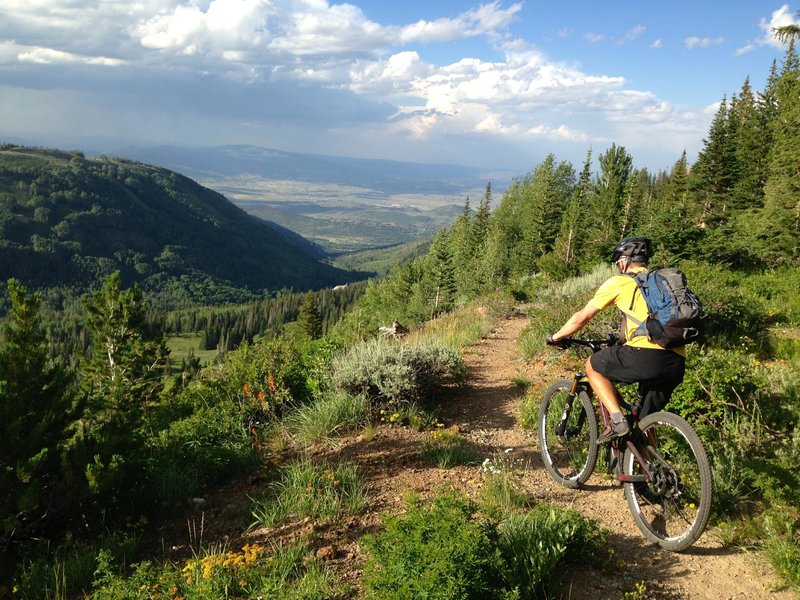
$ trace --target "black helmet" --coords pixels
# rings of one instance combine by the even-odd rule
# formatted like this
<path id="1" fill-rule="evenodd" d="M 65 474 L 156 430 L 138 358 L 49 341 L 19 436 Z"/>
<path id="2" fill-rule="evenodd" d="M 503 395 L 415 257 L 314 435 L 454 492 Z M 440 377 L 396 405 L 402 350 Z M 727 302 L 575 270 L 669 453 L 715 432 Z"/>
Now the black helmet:
<path id="1" fill-rule="evenodd" d="M 647 238 L 643 237 L 629 237 L 620 241 L 614 249 L 612 256 L 612 262 L 616 263 L 621 257 L 627 257 L 633 262 L 640 262 L 647 263 L 653 254 L 653 249 L 651 241 Z"/>

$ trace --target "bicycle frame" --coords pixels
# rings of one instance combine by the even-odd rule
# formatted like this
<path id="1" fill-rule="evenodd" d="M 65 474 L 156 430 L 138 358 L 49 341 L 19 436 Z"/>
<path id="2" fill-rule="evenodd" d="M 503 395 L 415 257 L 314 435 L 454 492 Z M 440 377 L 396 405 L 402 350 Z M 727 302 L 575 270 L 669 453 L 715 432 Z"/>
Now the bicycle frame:
<path id="1" fill-rule="evenodd" d="M 632 434 L 629 434 L 620 439 L 609 442 L 609 448 L 615 465 L 614 474 L 614 479 L 624 483 L 642 482 L 646 483 L 653 480 L 653 475 L 639 450 L 632 440 Z M 624 441 L 626 450 L 634 454 L 645 472 L 640 475 L 624 475 L 621 468 L 623 451 L 619 447 L 619 441 Z M 570 393 L 573 400 L 577 395 L 580 386 L 584 386 L 591 398 L 595 397 L 587 376 L 584 372 L 576 371 L 573 376 L 573 385 Z M 572 407 L 571 401 L 565 408 L 561 423 L 557 426 L 556 431 L 558 435 L 565 435 L 566 420 Z M 604 427 L 610 424 L 610 413 L 604 405 L 599 401 L 595 403 L 599 410 L 600 415 Z M 620 399 L 620 404 L 625 408 L 630 411 L 633 416 L 635 432 L 638 419 L 632 407 Z M 662 463 L 666 464 L 658 455 L 653 448 L 648 448 L 648 452 L 655 453 Z M 583 423 L 579 423 L 579 429 Z"/>

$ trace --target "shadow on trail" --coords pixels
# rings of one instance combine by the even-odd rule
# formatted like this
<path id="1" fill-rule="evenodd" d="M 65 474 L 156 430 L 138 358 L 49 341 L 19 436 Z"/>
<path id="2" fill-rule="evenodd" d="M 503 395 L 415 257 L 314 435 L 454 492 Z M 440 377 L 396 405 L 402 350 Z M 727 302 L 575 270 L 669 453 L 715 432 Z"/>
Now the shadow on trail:
<path id="1" fill-rule="evenodd" d="M 442 402 L 438 411 L 447 425 L 454 424 L 470 430 L 481 429 L 512 429 L 516 423 L 516 418 L 510 408 L 510 401 L 514 401 L 522 397 L 525 393 L 518 386 L 511 384 L 499 384 L 486 387 L 474 387 L 461 392 L 456 392 L 451 399 Z"/>

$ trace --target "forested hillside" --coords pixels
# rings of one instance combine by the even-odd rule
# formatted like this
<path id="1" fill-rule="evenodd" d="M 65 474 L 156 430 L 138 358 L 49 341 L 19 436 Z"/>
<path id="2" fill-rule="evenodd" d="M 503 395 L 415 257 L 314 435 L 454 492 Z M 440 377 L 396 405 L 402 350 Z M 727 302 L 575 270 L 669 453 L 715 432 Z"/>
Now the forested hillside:
<path id="1" fill-rule="evenodd" d="M 88 158 L 79 153 L 6 146 L 0 148 L 0 279 L 14 277 L 34 288 L 68 287 L 85 291 L 98 284 L 110 273 L 120 270 L 124 285 L 139 284 L 147 293 L 158 296 L 165 304 L 218 303 L 254 299 L 269 291 L 293 288 L 297 290 L 315 289 L 353 281 L 357 276 L 321 263 L 299 239 L 248 215 L 220 195 L 172 171 L 126 160 L 105 158 Z"/>
<path id="2" fill-rule="evenodd" d="M 686 377 L 667 407 L 693 423 L 711 459 L 714 490 L 711 527 L 729 553 L 744 547 L 762 552 L 786 584 L 800 590 L 800 384 L 800 249 L 800 64 L 792 43 L 782 64 L 774 66 L 764 91 L 743 88 L 722 101 L 696 162 L 680 155 L 670 171 L 655 173 L 639 168 L 625 148 L 616 145 L 588 156 L 580 168 L 550 155 L 505 191 L 494 212 L 490 184 L 476 208 L 466 202 L 462 214 L 434 239 L 427 254 L 395 267 L 387 277 L 370 282 L 356 306 L 335 323 L 323 324 L 325 312 L 310 293 L 297 310 L 297 324 L 279 337 L 257 336 L 205 368 L 172 377 L 163 326 L 150 319 L 147 297 L 113 273 L 82 300 L 88 345 L 80 355 L 50 360 L 39 298 L 15 280 L 8 283 L 11 306 L 0 349 L 0 488 L 0 546 L 10 559 L 0 564 L 2 580 L 12 582 L 20 597 L 167 598 L 271 597 L 313 598 L 387 597 L 387 590 L 413 590 L 434 597 L 482 597 L 533 598 L 558 583 L 557 570 L 566 562 L 605 567 L 601 577 L 615 576 L 620 560 L 603 555 L 604 532 L 579 515 L 522 495 L 514 486 L 531 467 L 485 457 L 498 479 L 477 468 L 481 458 L 458 429 L 448 429 L 438 411 L 466 376 L 461 350 L 487 333 L 487 322 L 506 313 L 515 300 L 530 320 L 520 339 L 523 357 L 543 368 L 557 359 L 543 342 L 611 273 L 610 250 L 623 235 L 648 235 L 656 244 L 655 263 L 680 265 L 706 307 L 706 340 L 688 350 Z M 402 516 L 357 520 L 384 478 L 366 484 L 346 456 L 309 451 L 351 433 L 351 456 L 367 454 L 375 466 L 397 451 L 392 433 L 403 426 L 425 432 L 425 443 L 402 442 L 403 458 L 420 456 L 443 470 L 454 464 L 471 465 L 483 484 L 481 506 L 457 492 L 441 494 L 426 504 L 411 495 Z M 71 238 L 73 222 L 58 211 L 62 201 L 83 202 L 83 190 L 68 196 L 49 188 L 49 159 L 8 149 L 30 174 L 34 160 L 43 173 L 6 193 L 5 231 L 14 252 L 54 257 L 71 248 L 94 248 L 97 243 L 87 233 Z M 101 202 L 93 168 L 117 173 L 103 185 L 123 188 L 129 203 L 145 208 L 150 198 L 135 191 L 152 185 L 143 173 L 175 179 L 170 198 L 190 202 L 181 192 L 194 184 L 163 171 L 56 154 L 61 169 L 74 170 L 88 197 L 74 220 L 101 223 L 116 235 L 94 230 L 105 243 L 125 235 Z M 230 548 L 226 536 L 207 543 L 203 493 L 221 488 L 227 503 L 232 477 L 264 484 L 245 515 L 225 513 L 242 527 L 261 527 L 267 543 Z M 231 251 L 228 242 L 185 237 L 171 224 L 186 250 L 151 249 L 157 264 L 197 267 L 194 244 L 204 244 L 215 254 Z M 158 539 L 144 556 L 140 543 L 152 521 L 189 523 L 188 545 L 174 561 L 167 558 L 160 526 L 149 532 Z M 322 559 L 335 552 L 322 543 L 338 536 L 357 541 L 363 570 L 355 574 L 347 556 L 348 582 Z M 85 268 L 93 277 L 118 264 L 130 277 L 149 266 L 137 256 L 111 254 Z M 531 382 L 518 382 L 531 389 L 521 403 L 519 427 L 536 427 L 542 388 Z M 210 327 L 210 314 L 174 313 L 174 328 Z M 397 321 L 412 331 L 402 340 L 379 337 L 379 328 Z M 612 328 L 613 314 L 592 321 L 599 335 Z M 209 221 L 226 222 L 226 213 L 218 207 Z M 790 42 L 800 31 L 791 27 L 780 32 Z M 251 243 L 254 230 L 242 229 L 242 242 Z M 208 236 L 214 227 L 197 216 Z M 646 597 L 638 585 L 630 597 Z"/>

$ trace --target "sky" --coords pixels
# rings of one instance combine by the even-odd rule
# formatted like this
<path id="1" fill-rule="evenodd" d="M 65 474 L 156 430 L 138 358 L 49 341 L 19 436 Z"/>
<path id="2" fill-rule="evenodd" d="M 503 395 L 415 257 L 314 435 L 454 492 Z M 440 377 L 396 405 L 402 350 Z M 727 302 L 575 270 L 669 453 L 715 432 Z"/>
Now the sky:
<path id="1" fill-rule="evenodd" d="M 596 157 L 613 143 L 626 147 L 638 168 L 670 169 L 684 151 L 694 161 L 722 97 L 737 93 L 748 76 L 754 89 L 762 91 L 773 60 L 781 61 L 786 51 L 772 35 L 772 27 L 800 23 L 800 5 L 768 0 L 542 0 L 474 2 L 467 0 L 217 0 L 0 0 L 0 141 L 84 150 L 167 144 L 194 147 L 228 144 L 252 144 L 286 151 L 510 169 L 526 174 L 550 153 L 579 167 L 590 148 Z"/>

